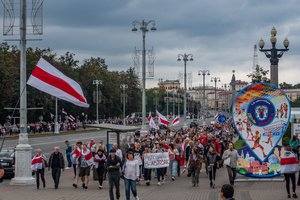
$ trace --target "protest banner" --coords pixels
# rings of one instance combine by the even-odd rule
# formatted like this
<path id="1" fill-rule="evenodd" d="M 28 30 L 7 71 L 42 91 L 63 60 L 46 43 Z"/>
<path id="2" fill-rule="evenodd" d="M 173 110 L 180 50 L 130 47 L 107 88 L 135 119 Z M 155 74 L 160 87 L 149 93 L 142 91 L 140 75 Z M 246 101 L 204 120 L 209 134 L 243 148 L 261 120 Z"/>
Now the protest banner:
<path id="1" fill-rule="evenodd" d="M 144 167 L 148 169 L 158 168 L 169 167 L 169 156 L 167 152 L 163 152 L 165 153 L 146 153 L 144 157 Z"/>

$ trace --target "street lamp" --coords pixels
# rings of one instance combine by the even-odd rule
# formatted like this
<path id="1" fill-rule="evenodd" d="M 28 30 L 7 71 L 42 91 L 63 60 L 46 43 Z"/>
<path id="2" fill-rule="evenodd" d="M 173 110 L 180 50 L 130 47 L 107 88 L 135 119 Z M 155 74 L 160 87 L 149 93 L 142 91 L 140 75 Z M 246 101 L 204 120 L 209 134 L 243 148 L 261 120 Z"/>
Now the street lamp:
<path id="1" fill-rule="evenodd" d="M 120 89 L 122 89 L 123 93 L 122 92 L 123 101 L 123 124 L 125 127 L 126 123 L 126 119 L 125 110 L 126 96 L 125 91 L 128 87 L 128 85 L 126 84 L 122 84 L 120 85 Z"/>
<path id="2" fill-rule="evenodd" d="M 148 32 L 148 25 L 150 25 L 152 26 L 150 30 L 152 31 L 156 31 L 157 30 L 155 26 L 156 26 L 156 24 L 154 20 L 146 21 L 143 19 L 141 22 L 137 21 L 136 20 L 132 22 L 132 27 L 133 25 L 132 31 L 135 32 L 138 30 L 136 27 L 139 26 L 139 28 L 142 32 L 143 45 L 142 56 L 142 128 L 141 128 L 145 133 L 146 131 L 146 126 L 145 122 L 146 116 L 146 91 L 145 93 L 146 83 L 146 57 L 145 42 L 146 32 Z"/>
<path id="3" fill-rule="evenodd" d="M 215 82 L 215 110 L 217 110 L 217 87 L 216 89 L 217 82 L 220 82 L 220 78 L 218 77 L 212 77 L 211 80 L 211 82 Z"/>
<path id="4" fill-rule="evenodd" d="M 186 77 L 187 79 L 186 75 L 187 77 L 186 70 L 186 65 L 187 61 L 193 61 L 193 56 L 192 54 L 188 54 L 184 53 L 186 54 L 178 54 L 177 62 L 178 61 L 179 61 L 183 60 L 184 64 L 184 96 L 183 94 L 184 98 L 184 111 L 183 109 L 184 115 L 184 125 L 185 129 L 187 127 L 186 123 L 186 119 L 187 103 L 187 82 Z"/>
<path id="5" fill-rule="evenodd" d="M 155 97 L 155 108 L 157 112 L 158 106 L 158 96 L 157 96 L 159 92 L 160 91 L 156 89 L 155 91 L 154 89 Z"/>
<path id="6" fill-rule="evenodd" d="M 103 84 L 102 83 L 102 81 L 100 80 L 93 80 L 93 85 L 96 85 L 96 123 L 99 123 L 99 85 Z"/>
<path id="7" fill-rule="evenodd" d="M 270 41 L 272 45 L 272 48 L 268 49 L 263 49 L 265 44 L 264 40 L 262 38 L 259 40 L 259 44 L 260 50 L 261 52 L 265 53 L 266 57 L 270 59 L 270 75 L 271 83 L 277 86 L 278 86 L 278 66 L 279 58 L 281 58 L 284 53 L 285 52 L 289 50 L 288 48 L 289 44 L 289 41 L 286 37 L 285 40 L 283 42 L 285 49 L 277 49 L 276 46 L 277 39 L 276 37 L 277 31 L 274 26 L 271 31 L 271 34 Z"/>
<path id="8" fill-rule="evenodd" d="M 226 84 L 222 85 L 222 88 L 224 88 L 225 94 L 225 102 L 226 108 L 225 106 L 225 110 L 226 112 L 228 108 L 229 110 L 228 106 L 229 102 L 229 94 L 227 93 L 227 89 L 231 88 L 230 87 L 230 85 L 225 83 Z"/>
<path id="9" fill-rule="evenodd" d="M 203 110 L 203 114 L 205 111 L 205 76 L 209 76 L 210 74 L 209 70 L 199 70 L 198 73 L 199 77 L 201 74 L 203 77 L 203 106 L 202 104 Z"/>

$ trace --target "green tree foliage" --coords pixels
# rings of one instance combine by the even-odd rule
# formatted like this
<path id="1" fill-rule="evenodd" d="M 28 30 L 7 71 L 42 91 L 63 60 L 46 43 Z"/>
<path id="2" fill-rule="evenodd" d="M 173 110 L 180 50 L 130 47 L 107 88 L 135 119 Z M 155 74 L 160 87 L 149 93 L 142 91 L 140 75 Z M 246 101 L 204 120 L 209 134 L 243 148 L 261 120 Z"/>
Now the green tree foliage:
<path id="1" fill-rule="evenodd" d="M 270 82 L 270 80 L 267 76 L 269 72 L 269 70 L 265 70 L 259 65 L 257 65 L 255 70 L 254 72 L 247 75 L 250 79 L 251 77 L 252 83 L 263 82 Z"/>
<path id="2" fill-rule="evenodd" d="M 130 68 L 126 71 L 110 71 L 108 66 L 102 57 L 85 59 L 82 64 L 75 58 L 75 54 L 67 52 L 63 55 L 57 56 L 51 49 L 27 48 L 27 79 L 41 56 L 67 76 L 71 78 L 80 84 L 90 106 L 88 109 L 78 107 L 66 101 L 59 101 L 59 111 L 63 108 L 68 112 L 74 116 L 78 116 L 83 112 L 88 115 L 89 119 L 96 119 L 96 103 L 93 99 L 96 88 L 93 84 L 93 80 L 101 80 L 102 84 L 99 86 L 101 102 L 99 104 L 99 113 L 100 117 L 110 117 L 121 116 L 122 112 L 121 93 L 120 84 L 128 84 L 128 89 L 126 90 L 127 98 L 126 115 L 141 109 L 141 99 L 140 84 L 138 78 L 135 74 L 134 70 Z M 20 92 L 19 83 L 20 71 L 19 67 L 20 63 L 19 49 L 15 46 L 10 46 L 6 43 L 1 43 L 0 48 L 0 123 L 4 122 L 7 116 L 12 114 L 12 110 L 4 110 L 5 107 L 15 107 L 18 101 Z M 42 115 L 46 121 L 50 121 L 50 112 L 55 113 L 55 98 L 30 86 L 27 86 L 27 96 L 28 108 L 37 107 L 43 107 L 43 110 L 32 110 L 28 111 L 28 121 L 33 122 L 38 121 L 38 117 Z M 19 115 L 18 110 L 14 116 Z"/>

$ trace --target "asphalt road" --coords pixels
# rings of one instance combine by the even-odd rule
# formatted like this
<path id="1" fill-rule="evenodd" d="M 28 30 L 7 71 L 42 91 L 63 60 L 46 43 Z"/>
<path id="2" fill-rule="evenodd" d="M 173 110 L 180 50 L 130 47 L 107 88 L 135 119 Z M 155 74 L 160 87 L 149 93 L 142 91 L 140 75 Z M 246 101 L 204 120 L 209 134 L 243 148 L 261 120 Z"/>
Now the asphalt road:
<path id="1" fill-rule="evenodd" d="M 32 147 L 32 152 L 33 154 L 35 149 L 41 148 L 46 157 L 49 157 L 50 153 L 53 151 L 53 147 L 58 146 L 62 147 L 61 148 L 61 152 L 65 153 L 65 143 L 64 145 L 65 140 L 69 140 L 72 145 L 76 143 L 76 141 L 81 141 L 85 143 L 89 142 L 91 139 L 95 139 L 97 143 L 101 140 L 103 140 L 105 144 L 106 142 L 106 130 L 100 130 L 98 131 L 86 132 L 70 134 L 62 134 L 46 136 L 39 137 L 29 138 L 29 143 Z M 5 140 L 5 142 L 3 146 L 3 149 L 13 149 L 18 143 L 18 139 L 13 139 L 9 140 Z"/>

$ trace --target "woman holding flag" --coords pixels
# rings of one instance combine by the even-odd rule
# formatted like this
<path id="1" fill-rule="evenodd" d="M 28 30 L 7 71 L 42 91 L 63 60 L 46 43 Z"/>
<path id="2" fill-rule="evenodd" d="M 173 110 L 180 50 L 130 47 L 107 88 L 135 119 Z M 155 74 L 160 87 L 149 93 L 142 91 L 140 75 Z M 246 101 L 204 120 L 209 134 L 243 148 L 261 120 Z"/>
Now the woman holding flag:
<path id="1" fill-rule="evenodd" d="M 46 157 L 42 154 L 42 150 L 40 149 L 36 149 L 36 154 L 33 158 L 31 164 L 31 169 L 35 172 L 36 178 L 36 185 L 38 190 L 40 185 L 39 177 L 41 177 L 41 179 L 43 183 L 43 188 L 47 187 L 46 186 L 44 175 L 45 171 L 45 169 L 47 166 Z"/>
<path id="2" fill-rule="evenodd" d="M 295 175 L 298 170 L 298 163 L 297 156 L 294 152 L 293 154 L 292 148 L 291 146 L 287 146 L 280 160 L 281 173 L 283 173 L 285 178 L 286 184 L 286 189 L 288 194 L 288 198 L 291 198 L 290 191 L 290 179 L 292 183 L 293 196 L 292 194 L 293 199 L 294 198 L 297 198 L 296 191 L 295 193 L 296 187 L 296 175 Z"/>

